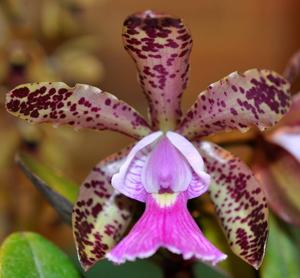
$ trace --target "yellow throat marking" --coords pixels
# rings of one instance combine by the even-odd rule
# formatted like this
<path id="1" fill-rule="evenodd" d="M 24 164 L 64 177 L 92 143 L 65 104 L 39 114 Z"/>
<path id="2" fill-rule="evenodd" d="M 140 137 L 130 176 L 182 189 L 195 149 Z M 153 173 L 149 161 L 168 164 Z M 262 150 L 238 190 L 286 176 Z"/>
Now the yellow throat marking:
<path id="1" fill-rule="evenodd" d="M 172 206 L 176 201 L 178 194 L 179 193 L 153 193 L 152 195 L 158 205 L 163 208 L 166 207 Z"/>

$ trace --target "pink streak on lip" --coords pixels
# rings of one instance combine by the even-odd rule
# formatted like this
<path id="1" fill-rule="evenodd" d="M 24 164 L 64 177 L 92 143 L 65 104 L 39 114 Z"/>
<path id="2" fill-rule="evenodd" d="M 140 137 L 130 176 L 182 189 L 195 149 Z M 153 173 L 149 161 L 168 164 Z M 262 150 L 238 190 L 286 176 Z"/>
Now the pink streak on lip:
<path id="1" fill-rule="evenodd" d="M 144 258 L 149 257 L 155 253 L 159 247 L 164 247 L 174 253 L 181 254 L 185 260 L 194 257 L 204 261 L 210 261 L 213 265 L 226 258 L 227 256 L 214 247 L 204 236 L 187 209 L 187 197 L 185 193 L 180 193 L 171 204 L 162 207 L 151 194 L 147 194 L 146 209 L 143 215 L 135 225 L 127 236 L 111 250 L 112 251 L 105 256 L 110 260 L 118 264 L 124 263 L 126 260 L 133 261 L 137 258 Z"/>

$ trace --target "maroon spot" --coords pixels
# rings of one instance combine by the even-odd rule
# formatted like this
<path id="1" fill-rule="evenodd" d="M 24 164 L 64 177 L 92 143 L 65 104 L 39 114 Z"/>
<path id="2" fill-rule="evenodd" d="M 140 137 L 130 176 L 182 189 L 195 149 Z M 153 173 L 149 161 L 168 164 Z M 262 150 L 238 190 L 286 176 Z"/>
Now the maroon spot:
<path id="1" fill-rule="evenodd" d="M 28 88 L 26 87 L 20 87 L 22 88 L 18 88 L 12 91 L 11 93 L 13 97 L 22 98 L 26 97 L 29 93 L 30 92 Z"/>

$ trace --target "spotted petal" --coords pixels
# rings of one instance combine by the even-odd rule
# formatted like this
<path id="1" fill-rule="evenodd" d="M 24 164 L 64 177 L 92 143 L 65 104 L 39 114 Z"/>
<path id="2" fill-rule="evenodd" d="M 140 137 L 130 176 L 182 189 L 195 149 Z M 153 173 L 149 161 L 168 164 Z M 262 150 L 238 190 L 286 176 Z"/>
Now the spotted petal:
<path id="1" fill-rule="evenodd" d="M 239 159 L 231 154 L 231 153 L 212 143 L 203 141 L 194 143 L 199 150 L 206 164 L 208 173 L 210 174 L 213 181 L 210 185 L 209 190 L 210 196 L 216 207 L 216 211 L 227 239 L 233 252 L 247 262 L 256 268 L 260 267 L 264 254 L 266 241 L 268 233 L 268 222 L 267 224 L 268 211 L 265 198 L 259 184 L 248 167 Z"/>
<path id="2" fill-rule="evenodd" d="M 83 183 L 81 187 L 78 199 L 74 207 L 72 219 L 74 236 L 79 257 L 82 267 L 87 270 L 99 260 L 104 257 L 107 252 L 111 249 L 124 233 L 131 219 L 133 208 L 125 197 L 115 192 L 110 183 L 112 175 L 117 172 L 124 161 L 124 157 L 128 154 L 128 149 L 122 150 L 122 152 L 112 156 L 101 162 L 95 167 Z"/>
<path id="3" fill-rule="evenodd" d="M 185 89 L 188 79 L 189 62 L 188 61 L 192 44 L 192 40 L 188 30 L 180 19 L 167 15 L 155 13 L 151 11 L 135 14 L 127 18 L 124 23 L 123 38 L 125 48 L 135 61 L 139 74 L 139 80 L 149 102 L 150 107 L 150 111 L 153 127 L 165 130 L 174 128 L 181 115 L 180 102 L 183 91 Z"/>
<path id="4" fill-rule="evenodd" d="M 300 50 L 294 54 L 290 59 L 284 71 L 283 75 L 289 82 L 293 83 L 299 74 L 300 72 Z"/>
<path id="5" fill-rule="evenodd" d="M 133 137 L 138 138 L 148 134 L 150 130 L 145 120 L 129 105 L 119 100 L 114 96 L 95 87 L 87 85 L 78 84 L 74 87 L 70 87 L 64 83 L 60 82 L 45 82 L 41 83 L 24 84 L 17 87 L 7 94 L 6 103 L 7 110 L 14 115 L 29 121 L 38 123 L 47 122 L 53 123 L 57 125 L 62 124 L 68 124 L 78 128 L 91 128 L 100 130 L 105 129 L 115 130 Z"/>
<path id="6" fill-rule="evenodd" d="M 196 101 L 183 118 L 178 131 L 185 136 L 191 138 L 198 136 L 204 136 L 223 131 L 230 131 L 236 129 L 243 131 L 248 130 L 252 125 L 256 125 L 261 131 L 272 126 L 288 111 L 290 104 L 290 84 L 282 77 L 276 73 L 268 70 L 263 70 L 251 69 L 242 74 L 235 72 L 217 82 L 210 85 L 207 90 L 201 93 Z"/>

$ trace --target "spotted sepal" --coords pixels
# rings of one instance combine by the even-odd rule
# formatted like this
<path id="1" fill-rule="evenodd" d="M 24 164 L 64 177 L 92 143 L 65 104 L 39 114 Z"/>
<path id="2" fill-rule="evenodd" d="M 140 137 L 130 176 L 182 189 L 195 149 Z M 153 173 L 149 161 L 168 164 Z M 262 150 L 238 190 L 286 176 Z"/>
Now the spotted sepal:
<path id="1" fill-rule="evenodd" d="M 121 195 L 114 190 L 110 183 L 112 175 L 118 171 L 125 159 L 128 149 L 125 149 L 120 153 L 113 155 L 102 161 L 95 167 L 86 179 L 81 186 L 79 196 L 73 210 L 72 220 L 74 237 L 80 262 L 83 268 L 87 270 L 106 255 L 122 236 L 131 220 L 132 213 L 134 209 L 132 203 L 125 196 Z"/>
<path id="2" fill-rule="evenodd" d="M 245 261 L 257 269 L 259 268 L 263 260 L 268 232 L 268 210 L 265 197 L 259 183 L 255 178 L 252 172 L 241 160 L 222 148 L 212 143 L 203 141 L 194 143 L 198 149 L 204 160 L 208 172 L 212 178 L 212 182 L 209 187 L 209 194 L 216 208 L 216 212 L 226 237 L 233 252 Z"/>
<path id="3" fill-rule="evenodd" d="M 60 82 L 43 82 L 41 83 L 31 83 L 20 85 L 8 93 L 6 97 L 6 107 L 9 112 L 16 116 L 29 121 L 38 123 L 47 122 L 54 123 L 55 125 L 68 124 L 77 128 L 89 128 L 101 130 L 106 129 L 114 130 L 136 138 L 142 137 L 148 134 L 150 130 L 146 121 L 130 106 L 126 103 L 117 99 L 116 97 L 95 87 L 82 84 L 78 84 L 73 87 L 70 87 L 64 83 Z"/>
<path id="4" fill-rule="evenodd" d="M 156 13 L 152 11 L 147 11 L 131 15 L 124 21 L 123 40 L 125 48 L 134 60 L 138 70 L 139 81 L 149 102 L 150 114 L 154 128 L 166 129 L 173 129 L 180 119 L 181 113 L 180 104 L 182 93 L 186 86 L 188 80 L 189 62 L 189 56 L 192 45 L 192 40 L 189 32 L 181 20 L 168 15 Z"/>
<path id="5" fill-rule="evenodd" d="M 235 72 L 217 82 L 210 85 L 207 90 L 201 93 L 196 101 L 183 118 L 178 131 L 185 136 L 191 139 L 195 137 L 208 135 L 223 131 L 229 131 L 237 129 L 243 131 L 247 131 L 251 126 L 255 125 L 261 130 L 271 127 L 279 121 L 284 114 L 288 112 L 290 105 L 290 85 L 288 81 L 278 74 L 272 71 L 253 69 L 247 71 L 243 74 Z"/>

